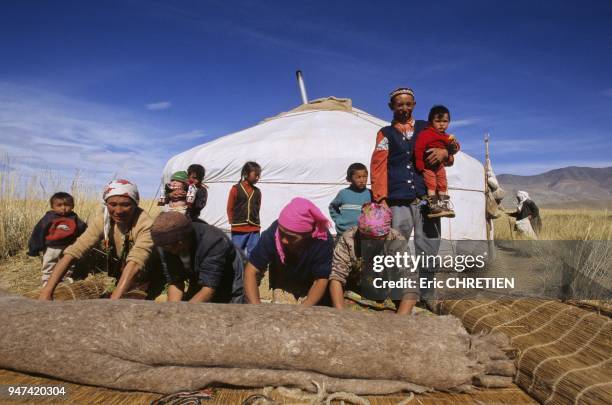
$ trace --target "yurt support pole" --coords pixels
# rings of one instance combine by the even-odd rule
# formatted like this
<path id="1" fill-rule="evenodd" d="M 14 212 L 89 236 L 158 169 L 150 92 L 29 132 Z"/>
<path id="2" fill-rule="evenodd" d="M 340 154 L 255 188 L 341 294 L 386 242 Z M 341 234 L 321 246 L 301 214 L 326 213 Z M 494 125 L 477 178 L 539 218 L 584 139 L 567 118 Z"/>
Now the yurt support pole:
<path id="1" fill-rule="evenodd" d="M 307 93 L 306 92 L 305 85 L 302 73 L 299 69 L 297 72 L 296 70 L 296 75 L 301 96 L 303 105 L 308 103 Z"/>
<path id="2" fill-rule="evenodd" d="M 487 196 L 489 192 L 488 179 L 488 169 L 490 164 L 489 149 L 489 134 L 485 133 L 484 139 L 485 147 L 485 174 L 484 178 L 485 188 L 485 217 L 487 214 L 487 206 L 486 208 L 487 200 Z M 492 224 L 492 220 L 486 217 L 486 231 L 487 241 L 490 241 L 490 235 Z"/>

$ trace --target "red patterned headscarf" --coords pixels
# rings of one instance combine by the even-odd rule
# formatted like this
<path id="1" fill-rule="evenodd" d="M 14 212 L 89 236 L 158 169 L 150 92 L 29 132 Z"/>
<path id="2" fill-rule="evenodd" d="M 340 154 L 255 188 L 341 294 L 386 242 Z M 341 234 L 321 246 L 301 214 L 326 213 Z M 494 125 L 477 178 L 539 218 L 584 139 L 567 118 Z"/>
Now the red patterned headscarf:
<path id="1" fill-rule="evenodd" d="M 363 236 L 380 237 L 387 235 L 390 231 L 391 227 L 392 215 L 391 210 L 386 206 L 382 204 L 372 203 L 366 203 L 362 208 L 362 212 L 358 220 L 358 225 L 359 231 Z"/>
<path id="2" fill-rule="evenodd" d="M 128 197 L 134 201 L 137 206 L 139 202 L 139 194 L 137 186 L 129 181 L 124 179 L 117 179 L 115 180 L 111 180 L 105 187 L 103 193 L 103 202 L 106 203 L 107 199 L 114 196 L 124 196 Z M 108 245 L 111 223 L 110 216 L 106 204 L 104 204 L 104 241 L 105 245 Z"/>

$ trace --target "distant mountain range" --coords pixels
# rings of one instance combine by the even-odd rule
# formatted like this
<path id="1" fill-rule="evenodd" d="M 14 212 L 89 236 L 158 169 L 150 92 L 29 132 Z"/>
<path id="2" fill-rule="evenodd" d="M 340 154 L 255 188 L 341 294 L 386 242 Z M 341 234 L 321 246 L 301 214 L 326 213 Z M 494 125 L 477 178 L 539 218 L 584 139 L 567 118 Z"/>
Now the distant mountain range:
<path id="1" fill-rule="evenodd" d="M 507 193 L 503 203 L 507 207 L 514 205 L 516 190 L 526 190 L 532 199 L 540 206 L 552 208 L 591 207 L 599 209 L 604 208 L 612 209 L 612 167 L 600 168 L 578 167 L 573 166 L 564 168 L 552 170 L 538 175 L 524 176 L 505 174 L 498 175 L 497 178 Z"/>

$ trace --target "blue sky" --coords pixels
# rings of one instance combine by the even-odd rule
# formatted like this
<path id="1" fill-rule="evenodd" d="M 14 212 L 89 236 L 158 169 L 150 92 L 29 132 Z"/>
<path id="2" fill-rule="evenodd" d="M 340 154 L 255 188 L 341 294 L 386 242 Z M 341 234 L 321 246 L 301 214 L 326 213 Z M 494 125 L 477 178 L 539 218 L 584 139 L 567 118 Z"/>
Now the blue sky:
<path id="1" fill-rule="evenodd" d="M 351 98 L 355 106 L 385 119 L 391 118 L 386 105 L 388 91 L 399 86 L 411 86 L 417 94 L 416 118 L 424 118 L 432 104 L 443 103 L 451 109 L 455 132 L 467 153 L 483 159 L 482 135 L 490 131 L 496 173 L 532 174 L 570 165 L 612 167 L 612 23 L 612 1 L 489 1 L 385 2 L 330 1 L 292 2 L 226 1 L 107 1 L 98 3 L 74 1 L 3 2 L 0 14 L 0 144 L 3 164 L 27 176 L 51 170 L 70 179 L 78 169 L 80 176 L 102 182 L 115 174 L 136 179 L 146 196 L 153 196 L 163 165 L 174 154 L 224 134 L 242 129 L 300 104 L 294 72 L 303 69 L 310 99 L 332 95 Z"/>

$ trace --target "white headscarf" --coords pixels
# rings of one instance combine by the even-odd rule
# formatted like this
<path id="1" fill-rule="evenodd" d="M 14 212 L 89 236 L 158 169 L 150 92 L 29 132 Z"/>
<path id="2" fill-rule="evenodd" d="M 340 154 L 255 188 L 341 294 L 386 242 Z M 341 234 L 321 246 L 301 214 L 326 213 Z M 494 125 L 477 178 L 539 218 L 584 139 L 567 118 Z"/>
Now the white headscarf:
<path id="1" fill-rule="evenodd" d="M 524 202 L 530 199 L 529 195 L 526 191 L 522 191 L 518 190 L 516 196 L 518 200 L 517 211 L 521 211 L 522 207 Z"/>
<path id="2" fill-rule="evenodd" d="M 103 192 L 104 214 L 104 243 L 108 245 L 111 223 L 109 213 L 105 203 L 108 198 L 115 196 L 126 196 L 133 200 L 138 206 L 139 200 L 139 193 L 136 185 L 125 179 L 117 179 L 115 180 L 111 180 L 105 187 Z"/>

